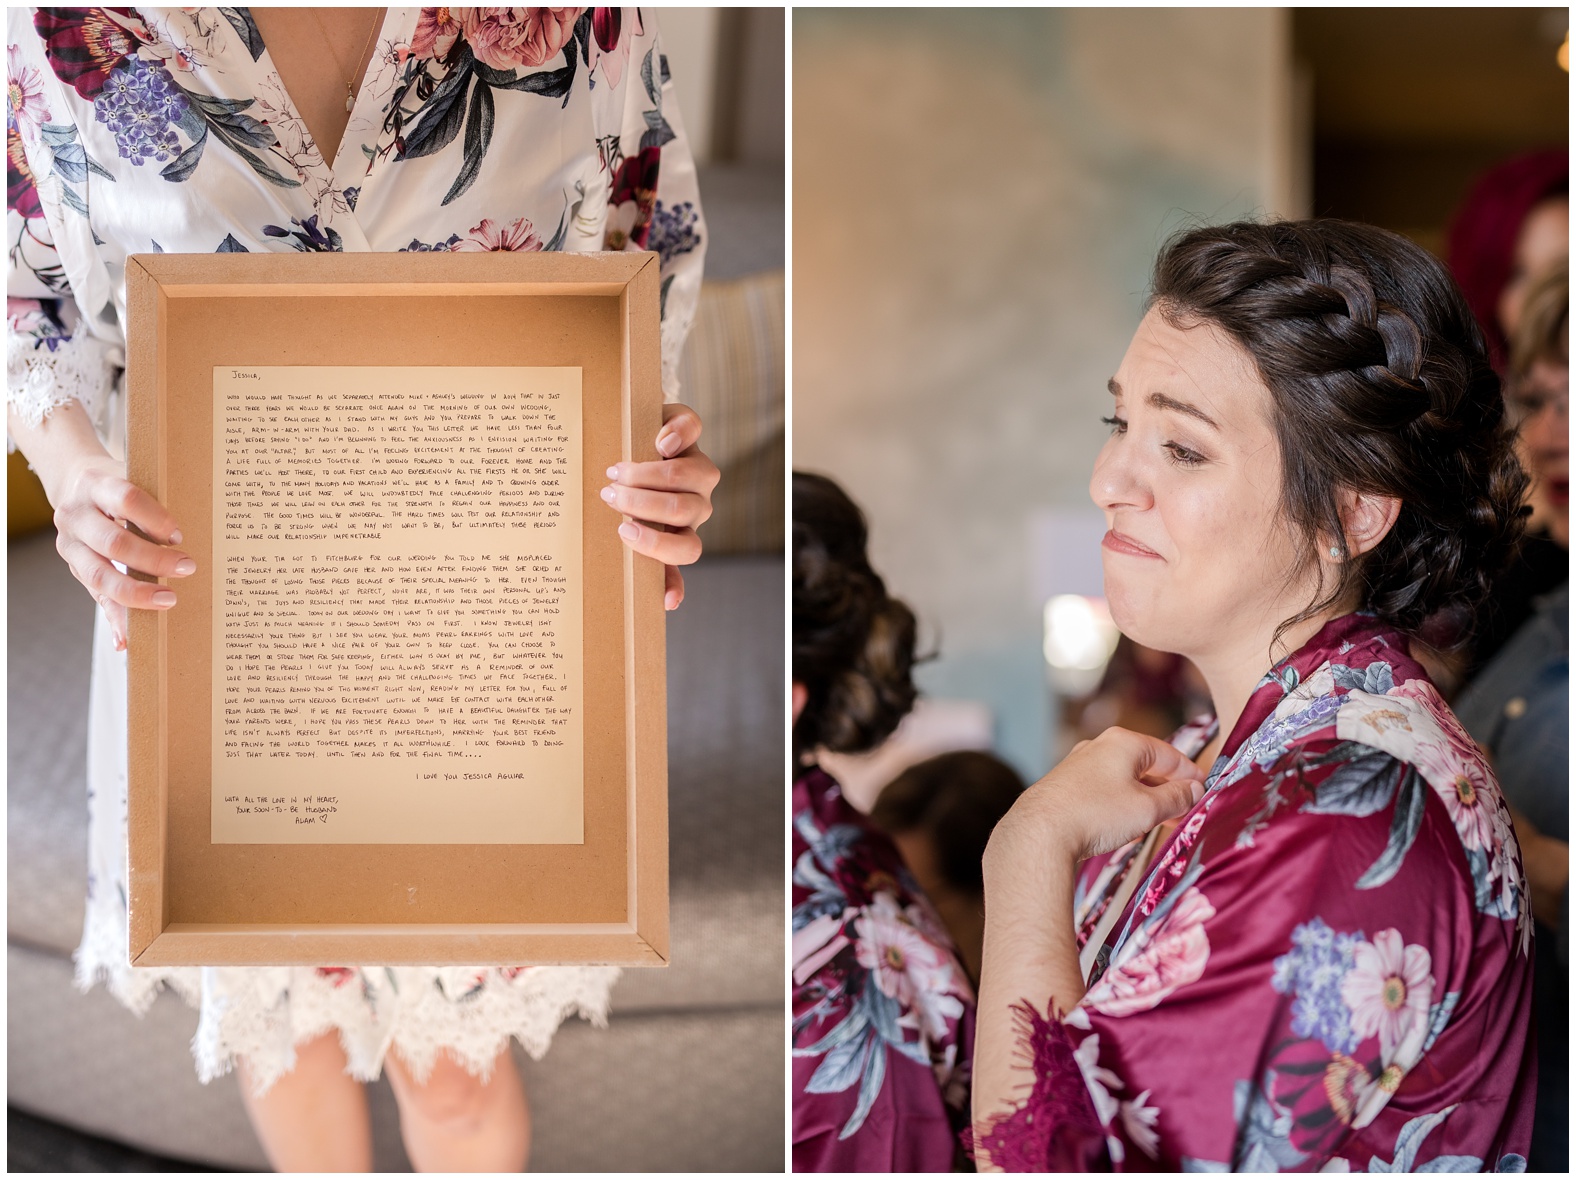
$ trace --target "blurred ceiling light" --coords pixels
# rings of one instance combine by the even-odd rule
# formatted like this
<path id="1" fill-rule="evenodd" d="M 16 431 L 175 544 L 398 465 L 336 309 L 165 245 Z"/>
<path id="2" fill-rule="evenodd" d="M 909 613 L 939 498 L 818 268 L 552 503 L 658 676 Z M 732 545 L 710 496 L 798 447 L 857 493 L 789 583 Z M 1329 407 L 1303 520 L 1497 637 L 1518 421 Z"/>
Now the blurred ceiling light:
<path id="1" fill-rule="evenodd" d="M 1047 600 L 1044 610 L 1044 655 L 1057 688 L 1070 695 L 1077 695 L 1094 689 L 1117 645 L 1120 635 L 1103 599 L 1078 595 L 1057 595 Z"/>

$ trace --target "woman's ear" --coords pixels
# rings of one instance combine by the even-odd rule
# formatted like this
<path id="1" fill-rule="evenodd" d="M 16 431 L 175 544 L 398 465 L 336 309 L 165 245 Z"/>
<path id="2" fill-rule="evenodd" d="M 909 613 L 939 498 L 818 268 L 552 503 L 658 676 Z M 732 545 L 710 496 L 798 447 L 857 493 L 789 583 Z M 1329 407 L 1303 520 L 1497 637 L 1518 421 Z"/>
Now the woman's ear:
<path id="1" fill-rule="evenodd" d="M 1358 556 L 1375 548 L 1393 527 L 1400 511 L 1401 501 L 1398 497 L 1351 491 L 1342 491 L 1339 501 L 1339 508 L 1345 534 L 1345 549 L 1350 556 Z"/>
<path id="2" fill-rule="evenodd" d="M 795 724 L 808 702 L 808 690 L 803 684 L 797 681 L 792 681 L 792 718 Z"/>

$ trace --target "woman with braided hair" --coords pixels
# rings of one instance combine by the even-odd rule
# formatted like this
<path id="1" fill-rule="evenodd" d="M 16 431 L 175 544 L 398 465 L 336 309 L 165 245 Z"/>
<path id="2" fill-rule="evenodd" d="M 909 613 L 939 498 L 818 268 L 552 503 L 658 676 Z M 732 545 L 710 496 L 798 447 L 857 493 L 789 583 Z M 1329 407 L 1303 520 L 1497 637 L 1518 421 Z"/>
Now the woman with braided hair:
<path id="1" fill-rule="evenodd" d="M 1111 614 L 1136 643 L 1187 656 L 1207 680 L 1216 712 L 1165 742 L 1116 729 L 1078 746 L 996 827 L 985 857 L 986 923 L 973 1092 L 975 1150 L 982 1167 L 1064 1170 L 1524 1171 L 1536 1068 L 1528 1043 L 1532 919 L 1512 822 L 1490 768 L 1409 653 L 1408 635 L 1442 606 L 1477 607 L 1519 539 L 1524 484 L 1481 333 L 1443 266 L 1414 244 L 1380 229 L 1329 220 L 1207 227 L 1180 234 L 1160 252 L 1149 308 L 1112 380 L 1111 437 L 1096 462 L 1090 492 L 1108 518 L 1102 556 Z"/>

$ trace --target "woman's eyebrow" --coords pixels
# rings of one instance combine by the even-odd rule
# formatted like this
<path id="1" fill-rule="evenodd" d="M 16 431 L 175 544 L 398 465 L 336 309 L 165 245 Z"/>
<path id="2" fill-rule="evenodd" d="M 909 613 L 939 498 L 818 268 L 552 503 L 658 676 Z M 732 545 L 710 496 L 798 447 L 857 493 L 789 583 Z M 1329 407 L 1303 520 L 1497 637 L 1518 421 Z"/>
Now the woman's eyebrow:
<path id="1" fill-rule="evenodd" d="M 1174 411 L 1198 419 L 1216 431 L 1220 429 L 1217 423 L 1198 407 L 1157 391 L 1150 394 L 1147 400 L 1150 405 L 1158 409 Z"/>
<path id="2" fill-rule="evenodd" d="M 1161 392 L 1154 392 L 1146 399 L 1148 404 L 1158 409 L 1175 411 L 1196 418 L 1217 431 L 1221 427 L 1200 408 L 1190 403 L 1179 400 Z M 1123 397 L 1122 388 L 1113 376 L 1107 383 L 1108 391 L 1115 397 Z"/>

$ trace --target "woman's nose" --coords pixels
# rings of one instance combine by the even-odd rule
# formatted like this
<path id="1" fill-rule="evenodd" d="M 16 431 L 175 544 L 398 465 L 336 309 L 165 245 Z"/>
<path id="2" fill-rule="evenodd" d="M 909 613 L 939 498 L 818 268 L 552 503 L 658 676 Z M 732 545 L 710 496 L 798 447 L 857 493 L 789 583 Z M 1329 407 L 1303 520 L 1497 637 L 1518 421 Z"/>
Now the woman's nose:
<path id="1" fill-rule="evenodd" d="M 1131 447 L 1121 435 L 1110 438 L 1096 459 L 1090 483 L 1090 496 L 1097 506 L 1108 511 L 1123 507 L 1143 509 L 1151 505 L 1152 499 L 1147 480 L 1139 465 L 1134 462 Z"/>

